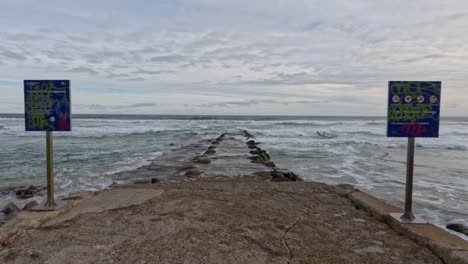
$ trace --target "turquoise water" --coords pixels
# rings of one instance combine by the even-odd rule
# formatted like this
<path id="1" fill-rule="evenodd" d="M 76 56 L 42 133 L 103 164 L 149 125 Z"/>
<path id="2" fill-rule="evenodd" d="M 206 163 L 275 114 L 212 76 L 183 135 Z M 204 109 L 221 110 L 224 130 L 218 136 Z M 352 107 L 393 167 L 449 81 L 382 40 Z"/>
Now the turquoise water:
<path id="1" fill-rule="evenodd" d="M 293 170 L 307 180 L 331 183 L 349 183 L 399 206 L 403 206 L 405 175 L 406 139 L 385 138 L 385 119 L 374 117 L 292 117 L 190 116 L 123 116 L 75 115 L 72 125 L 73 132 L 54 133 L 56 187 L 57 195 L 66 195 L 77 191 L 102 189 L 110 185 L 115 179 L 112 175 L 125 170 L 131 170 L 147 164 L 153 159 L 174 148 L 171 143 L 180 146 L 203 139 L 213 138 L 225 131 L 245 129 L 253 133 L 269 152 L 277 165 Z M 414 202 L 414 210 L 429 221 L 441 225 L 451 222 L 468 223 L 468 118 L 447 118 L 442 121 L 439 139 L 417 139 Z M 24 132 L 24 119 L 19 115 L 0 115 L 0 188 L 13 186 L 45 184 L 45 136 L 43 132 Z M 1 197 L 0 206 L 16 198 L 12 197 Z"/>

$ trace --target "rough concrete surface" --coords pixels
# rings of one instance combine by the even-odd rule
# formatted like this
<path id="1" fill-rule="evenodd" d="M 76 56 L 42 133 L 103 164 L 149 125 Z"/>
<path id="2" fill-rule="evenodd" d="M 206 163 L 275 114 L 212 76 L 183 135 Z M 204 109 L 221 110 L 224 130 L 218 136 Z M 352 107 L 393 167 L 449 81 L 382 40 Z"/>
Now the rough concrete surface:
<path id="1" fill-rule="evenodd" d="M 408 238 L 413 240 L 429 249 L 438 256 L 446 263 L 452 264 L 468 264 L 468 241 L 462 239 L 440 228 L 429 223 L 425 224 L 402 224 L 388 215 L 391 213 L 401 213 L 403 210 L 382 201 L 373 196 L 363 192 L 357 192 L 349 193 L 348 197 L 352 200 L 356 207 L 361 208 L 374 217 L 386 223 L 396 231 Z"/>
<path id="2" fill-rule="evenodd" d="M 147 200 L 162 195 L 162 190 L 130 189 L 122 189 L 118 190 L 110 190 L 104 191 L 93 197 L 84 201 L 62 214 L 48 221 L 41 226 L 46 227 L 52 226 L 58 223 L 70 220 L 79 215 L 87 213 L 98 212 L 140 204 Z"/>
<path id="3" fill-rule="evenodd" d="M 226 134 L 211 142 L 206 142 L 190 147 L 183 147 L 168 154 L 166 162 L 164 158 L 134 172 L 137 178 L 154 176 L 163 182 L 155 184 L 135 184 L 116 186 L 112 191 L 104 191 L 78 202 L 70 209 L 39 223 L 40 227 L 27 230 L 15 230 L 0 240 L 0 263 L 205 263 L 444 263 L 435 255 L 425 246 L 405 237 L 358 207 L 348 197 L 357 190 L 348 185 L 332 186 L 320 183 L 290 181 L 272 182 L 271 170 L 279 170 L 249 160 L 250 154 L 244 136 Z M 186 177 L 185 172 L 189 169 L 196 169 L 203 172 L 195 177 Z M 196 155 L 210 159 L 210 163 L 196 163 Z M 202 154 L 211 146 L 216 152 L 209 155 Z M 463 257 L 464 251 L 450 253 Z M 165 181 L 177 176 L 178 182 Z M 128 172 L 124 177 L 132 177 Z"/>
<path id="4" fill-rule="evenodd" d="M 347 198 L 340 196 L 339 190 L 323 184 L 298 182 L 270 183 L 239 178 L 226 180 L 203 180 L 190 182 L 149 185 L 153 189 L 164 193 L 140 205 L 112 210 L 82 214 L 69 221 L 59 223 L 46 228 L 28 231 L 12 241 L 7 241 L 0 251 L 0 259 L 5 263 L 443 263 L 428 250 L 395 232 L 386 225 L 369 216 L 366 212 L 356 209 Z"/>

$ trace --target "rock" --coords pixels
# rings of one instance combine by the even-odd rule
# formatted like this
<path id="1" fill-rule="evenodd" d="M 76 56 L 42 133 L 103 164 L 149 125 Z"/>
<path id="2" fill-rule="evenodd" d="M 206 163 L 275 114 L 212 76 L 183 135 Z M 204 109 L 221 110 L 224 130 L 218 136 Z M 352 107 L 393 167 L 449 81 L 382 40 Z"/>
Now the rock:
<path id="1" fill-rule="evenodd" d="M 282 169 L 280 170 L 276 170 L 272 172 L 272 177 L 283 177 L 291 181 L 304 181 L 294 173 L 287 170 Z"/>
<path id="2" fill-rule="evenodd" d="M 215 154 L 217 152 L 213 149 L 208 149 L 207 152 L 206 150 L 204 154 L 208 155 L 213 154 Z"/>
<path id="3" fill-rule="evenodd" d="M 11 202 L 9 203 L 3 208 L 1 212 L 5 214 L 9 214 L 18 212 L 21 210 L 13 203 Z"/>
<path id="4" fill-rule="evenodd" d="M 192 170 L 188 170 L 185 175 L 188 177 L 194 177 L 198 176 L 202 174 L 202 172 L 196 169 L 190 169 Z"/>
<path id="5" fill-rule="evenodd" d="M 277 171 L 273 171 L 272 173 L 271 171 L 272 180 L 270 181 L 275 182 L 289 181 L 291 180 L 286 177 L 281 173 Z"/>
<path id="6" fill-rule="evenodd" d="M 286 170 L 278 170 L 274 171 L 277 172 L 281 174 L 285 177 L 292 181 L 296 181 L 299 177 L 294 173 L 290 171 Z"/>
<path id="7" fill-rule="evenodd" d="M 32 197 L 38 192 L 38 188 L 32 185 L 31 186 L 27 188 L 23 188 L 17 189 L 15 191 L 17 198 L 24 199 L 30 198 Z"/>
<path id="8" fill-rule="evenodd" d="M 250 140 L 247 142 L 247 145 L 252 146 L 258 145 L 257 144 L 254 140 Z"/>
<path id="9" fill-rule="evenodd" d="M 263 163 L 265 161 L 261 156 L 255 155 L 257 156 L 253 156 L 249 157 L 250 161 L 251 159 L 253 163 Z"/>
<path id="10" fill-rule="evenodd" d="M 175 143 L 170 143 L 169 146 L 175 146 Z"/>
<path id="11" fill-rule="evenodd" d="M 151 184 L 159 183 L 161 181 L 155 178 L 151 178 Z"/>
<path id="12" fill-rule="evenodd" d="M 247 131 L 245 129 L 243 132 L 245 136 L 245 137 L 249 138 L 253 138 L 254 136 Z"/>
<path id="13" fill-rule="evenodd" d="M 248 153 L 250 153 L 254 155 L 260 156 L 264 161 L 270 160 L 270 156 L 268 154 L 265 150 L 262 150 L 257 148 L 256 150 L 253 150 Z"/>
<path id="14" fill-rule="evenodd" d="M 182 170 L 188 170 L 196 168 L 195 166 L 189 165 L 190 166 L 186 166 L 181 169 Z M 197 161 L 197 159 L 193 160 L 196 161 Z"/>
<path id="15" fill-rule="evenodd" d="M 468 227 L 462 224 L 451 223 L 446 226 L 446 228 L 463 234 L 467 236 L 468 236 Z"/>
<path id="16" fill-rule="evenodd" d="M 34 191 L 36 191 L 37 193 L 38 189 L 36 186 L 32 185 L 30 185 L 27 189 Z"/>
<path id="17" fill-rule="evenodd" d="M 267 171 L 259 171 L 252 174 L 258 176 L 263 177 L 271 177 L 271 172 Z"/>
<path id="18" fill-rule="evenodd" d="M 211 160 L 207 158 L 200 158 L 196 160 L 195 161 L 195 162 L 204 164 L 208 164 L 211 163 Z"/>
<path id="19" fill-rule="evenodd" d="M 215 146 L 211 146 L 207 149 L 215 149 L 217 147 Z"/>
<path id="20" fill-rule="evenodd" d="M 24 205 L 23 210 L 23 211 L 27 211 L 32 209 L 34 207 L 38 205 L 38 202 L 34 200 L 31 201 Z"/>
<path id="21" fill-rule="evenodd" d="M 274 177 L 272 177 L 271 181 L 274 182 L 289 182 L 290 180 L 281 175 L 282 176 L 278 176 L 278 175 Z"/>
<path id="22" fill-rule="evenodd" d="M 275 168 L 276 166 L 277 165 L 273 162 L 271 161 L 268 161 L 264 162 L 264 164 L 265 166 Z"/>
<path id="23" fill-rule="evenodd" d="M 211 143 L 214 145 L 220 144 L 219 143 L 219 141 L 216 141 L 216 140 Z"/>
<path id="24" fill-rule="evenodd" d="M 133 184 L 148 184 L 151 182 L 148 180 L 137 180 L 133 181 Z"/>
<path id="25" fill-rule="evenodd" d="M 265 152 L 267 151 L 262 151 L 259 156 L 261 157 L 263 161 L 267 161 L 270 160 L 270 156 Z"/>

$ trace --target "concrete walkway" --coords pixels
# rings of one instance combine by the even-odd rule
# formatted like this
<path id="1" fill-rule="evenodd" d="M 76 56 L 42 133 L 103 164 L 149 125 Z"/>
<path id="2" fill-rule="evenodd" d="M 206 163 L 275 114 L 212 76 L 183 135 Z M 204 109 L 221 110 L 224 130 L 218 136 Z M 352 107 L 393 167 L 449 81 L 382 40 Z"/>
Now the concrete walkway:
<path id="1" fill-rule="evenodd" d="M 81 200 L 74 201 L 74 206 L 58 215 L 42 220 L 40 225 L 31 226 L 28 231 L 17 231 L 12 235 L 0 237 L 0 263 L 7 263 L 239 263 L 445 263 L 425 246 L 403 236 L 386 224 L 357 207 L 350 196 L 359 193 L 350 185 L 332 186 L 320 183 L 293 181 L 272 182 L 272 168 L 259 163 L 250 162 L 250 150 L 246 144 L 247 140 L 241 135 L 226 135 L 213 144 L 209 142 L 189 161 L 185 158 L 183 166 L 171 169 L 184 181 L 152 184 L 134 184 L 117 186 L 112 190 L 84 196 Z M 28 226 L 18 220 L 8 225 L 11 230 L 19 226 Z M 202 155 L 204 151 L 213 146 L 214 153 Z M 153 174 L 144 176 L 159 178 L 156 169 Z M 200 173 L 187 173 L 195 169 Z M 210 159 L 201 163 L 198 159 Z"/>

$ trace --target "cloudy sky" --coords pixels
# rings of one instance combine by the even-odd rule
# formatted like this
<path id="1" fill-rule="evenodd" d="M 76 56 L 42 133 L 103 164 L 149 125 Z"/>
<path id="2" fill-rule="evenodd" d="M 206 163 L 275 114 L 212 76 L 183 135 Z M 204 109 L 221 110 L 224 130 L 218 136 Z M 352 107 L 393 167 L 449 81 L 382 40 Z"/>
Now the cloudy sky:
<path id="1" fill-rule="evenodd" d="M 326 115 L 386 115 L 387 85 L 389 80 L 439 80 L 443 81 L 442 116 L 468 116 L 468 1 L 464 0 L 352 0 L 198 0 L 122 1 L 118 0 L 70 1 L 46 1 L 0 0 L 0 112 L 23 113 L 23 79 L 71 79 L 73 113 L 184 114 Z"/>

